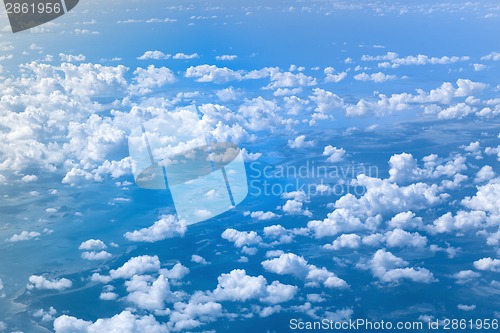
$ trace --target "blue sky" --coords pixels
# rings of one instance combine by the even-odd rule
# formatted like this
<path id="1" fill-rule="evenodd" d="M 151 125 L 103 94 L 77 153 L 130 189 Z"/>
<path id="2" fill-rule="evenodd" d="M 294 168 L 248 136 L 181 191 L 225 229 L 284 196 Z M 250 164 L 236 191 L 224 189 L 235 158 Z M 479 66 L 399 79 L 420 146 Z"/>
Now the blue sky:
<path id="1" fill-rule="evenodd" d="M 365 319 L 373 321 L 445 322 L 446 318 L 499 320 L 500 266 L 500 198 L 499 61 L 500 10 L 496 2 L 430 2 L 315 1 L 193 2 L 85 1 L 57 20 L 22 33 L 11 34 L 6 14 L 1 14 L 0 183 L 0 332 L 161 332 L 290 331 L 290 319 L 303 321 Z M 240 147 L 244 158 L 249 195 L 239 205 L 217 216 L 187 227 L 177 216 L 170 191 L 141 189 L 134 181 L 135 163 L 128 150 L 129 134 L 144 121 L 183 114 L 195 105 L 198 118 L 179 127 L 179 132 L 200 128 L 209 142 L 230 142 Z"/>

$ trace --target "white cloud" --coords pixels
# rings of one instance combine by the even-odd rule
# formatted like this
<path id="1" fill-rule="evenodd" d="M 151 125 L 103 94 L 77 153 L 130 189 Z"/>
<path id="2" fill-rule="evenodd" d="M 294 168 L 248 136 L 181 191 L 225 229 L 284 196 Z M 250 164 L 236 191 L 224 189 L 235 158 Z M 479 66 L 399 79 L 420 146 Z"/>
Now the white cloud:
<path id="1" fill-rule="evenodd" d="M 408 229 L 423 229 L 423 221 L 421 217 L 416 217 L 415 213 L 409 211 L 406 212 L 402 212 L 395 215 L 388 223 L 389 226 L 393 228 Z"/>
<path id="2" fill-rule="evenodd" d="M 365 73 L 361 73 L 354 76 L 354 79 L 360 81 L 372 81 L 377 83 L 384 82 L 389 80 L 393 80 L 397 78 L 397 76 L 393 75 L 388 75 L 381 72 L 376 72 L 378 73 L 369 74 Z"/>
<path id="3" fill-rule="evenodd" d="M 102 241 L 98 239 L 89 239 L 89 240 L 82 242 L 79 247 L 79 250 L 104 250 L 107 248 L 106 244 Z"/>
<path id="4" fill-rule="evenodd" d="M 85 61 L 86 57 L 82 54 L 76 55 L 70 55 L 62 53 L 60 53 L 59 56 L 61 61 L 66 62 L 81 62 Z"/>
<path id="5" fill-rule="evenodd" d="M 474 180 L 474 182 L 479 183 L 483 183 L 488 181 L 495 177 L 495 172 L 494 172 L 492 167 L 488 165 L 485 165 L 478 171 Z"/>
<path id="6" fill-rule="evenodd" d="M 125 282 L 125 284 L 128 294 L 126 299 L 141 309 L 143 309 L 151 311 L 164 309 L 166 301 L 171 301 L 175 298 L 170 290 L 170 285 L 167 278 L 160 274 L 156 280 L 152 280 L 150 276 L 146 276 L 134 275 L 130 280 Z"/>
<path id="7" fill-rule="evenodd" d="M 147 51 L 141 56 L 136 59 L 143 60 L 150 60 L 148 59 L 159 60 L 168 59 L 172 56 L 168 54 L 164 54 L 163 52 L 156 50 L 154 51 Z"/>
<path id="8" fill-rule="evenodd" d="M 423 249 L 427 244 L 427 237 L 423 236 L 416 232 L 414 233 L 410 233 L 401 229 L 396 228 L 396 229 L 389 231 L 385 234 L 386 243 L 388 247 L 411 247 Z"/>
<path id="9" fill-rule="evenodd" d="M 457 307 L 459 310 L 466 311 L 473 311 L 476 307 L 476 305 L 470 305 L 458 304 Z"/>
<path id="10" fill-rule="evenodd" d="M 288 140 L 288 147 L 293 148 L 305 148 L 314 147 L 315 143 L 314 141 L 306 141 L 306 136 L 304 135 L 300 135 L 293 140 Z"/>
<path id="11" fill-rule="evenodd" d="M 337 277 L 334 273 L 330 272 L 324 267 L 320 269 L 314 265 L 310 264 L 302 257 L 292 253 L 285 253 L 276 258 L 267 260 L 262 262 L 262 266 L 268 271 L 281 275 L 292 275 L 305 281 L 309 286 L 315 286 L 322 284 L 328 288 L 347 288 L 348 284 L 342 279 Z"/>
<path id="12" fill-rule="evenodd" d="M 119 295 L 113 292 L 102 292 L 99 297 L 99 299 L 106 301 L 111 301 L 116 300 L 119 296 Z"/>
<path id="13" fill-rule="evenodd" d="M 367 61 L 385 61 L 377 65 L 380 67 L 389 67 L 396 68 L 402 65 L 416 65 L 439 64 L 443 65 L 448 64 L 452 64 L 458 62 L 468 61 L 471 58 L 467 56 L 455 56 L 447 57 L 449 56 L 437 57 L 430 57 L 426 55 L 418 54 L 417 56 L 413 56 L 399 57 L 397 53 L 392 52 L 388 52 L 384 55 L 380 56 L 371 56 L 363 55 L 360 60 Z"/>
<path id="14" fill-rule="evenodd" d="M 139 275 L 148 272 L 157 272 L 160 268 L 160 262 L 158 256 L 143 255 L 143 256 L 134 257 L 130 259 L 120 267 L 115 270 L 110 270 L 109 274 L 112 279 L 127 279 L 135 275 Z"/>
<path id="15" fill-rule="evenodd" d="M 402 259 L 383 249 L 379 249 L 373 256 L 369 265 L 374 276 L 378 278 L 381 282 L 390 283 L 398 283 L 402 280 L 407 279 L 417 282 L 424 283 L 430 283 L 435 281 L 432 273 L 426 269 L 418 267 L 416 268 L 408 268 L 408 263 Z"/>
<path id="16" fill-rule="evenodd" d="M 38 177 L 35 175 L 26 175 L 21 178 L 21 181 L 27 183 L 34 182 L 38 180 Z"/>
<path id="17" fill-rule="evenodd" d="M 130 86 L 129 88 L 131 92 L 139 94 L 146 94 L 152 92 L 152 88 L 158 88 L 162 87 L 167 84 L 171 84 L 176 82 L 177 80 L 173 72 L 169 69 L 165 67 L 161 67 L 157 68 L 153 65 L 149 65 L 146 69 L 141 68 L 137 68 L 134 72 L 135 76 L 133 79 L 136 83 Z"/>
<path id="18" fill-rule="evenodd" d="M 473 262 L 475 268 L 479 270 L 496 272 L 500 272 L 500 259 L 493 259 L 489 257 L 475 261 L 474 264 Z"/>
<path id="19" fill-rule="evenodd" d="M 267 281 L 262 275 L 256 276 L 250 276 L 246 274 L 245 270 L 237 269 L 239 270 L 234 270 L 227 274 L 223 274 L 218 277 L 218 284 L 216 288 L 212 293 L 216 300 L 226 300 L 243 302 L 253 299 L 258 299 L 265 303 L 276 304 L 286 302 L 292 299 L 299 289 L 295 286 L 282 284 L 276 280 L 271 285 L 267 285 Z"/>
<path id="20" fill-rule="evenodd" d="M 456 281 L 459 284 L 464 284 L 475 280 L 478 279 L 481 275 L 480 273 L 472 271 L 473 270 L 464 270 L 456 273 L 452 276 Z"/>
<path id="21" fill-rule="evenodd" d="M 278 218 L 281 216 L 279 215 L 269 211 L 267 212 L 262 211 L 258 211 L 252 212 L 247 211 L 243 213 L 246 216 L 251 215 L 249 216 L 253 219 L 260 220 L 268 220 Z"/>
<path id="22" fill-rule="evenodd" d="M 90 252 L 86 251 L 81 254 L 81 256 L 82 258 L 88 260 L 106 260 L 111 258 L 112 256 L 109 252 L 105 251 L 95 252 L 97 251 L 92 251 Z"/>
<path id="23" fill-rule="evenodd" d="M 41 234 L 38 232 L 30 231 L 32 232 L 24 231 L 23 231 L 19 234 L 15 234 L 11 236 L 8 240 L 10 242 L 26 241 L 31 239 L 39 237 Z"/>
<path id="24" fill-rule="evenodd" d="M 197 53 L 190 54 L 178 53 L 173 56 L 173 59 L 181 60 L 185 60 L 196 59 L 200 57 Z"/>
<path id="25" fill-rule="evenodd" d="M 481 57 L 481 60 L 487 60 L 500 61 L 500 53 L 495 51 L 485 56 Z"/>
<path id="26" fill-rule="evenodd" d="M 59 291 L 73 287 L 71 280 L 65 278 L 49 280 L 42 276 L 33 275 L 29 277 L 29 283 L 26 288 L 32 290 L 30 289 L 51 290 L 59 290 Z"/>
<path id="27" fill-rule="evenodd" d="M 150 243 L 160 241 L 165 239 L 177 237 L 182 236 L 185 234 L 187 228 L 183 222 L 178 220 L 175 215 L 163 215 L 160 219 L 151 226 L 150 227 L 125 233 L 124 237 L 131 241 L 142 242 L 148 242 Z"/>
<path id="28" fill-rule="evenodd" d="M 344 234 L 335 239 L 332 244 L 329 244 L 322 246 L 326 249 L 338 250 L 344 248 L 352 249 L 356 249 L 359 248 L 361 241 L 361 237 L 356 234 Z"/>
<path id="29" fill-rule="evenodd" d="M 141 316 L 132 314 L 130 311 L 126 310 L 110 318 L 103 318 L 99 319 L 94 323 L 66 315 L 61 316 L 55 319 L 54 324 L 55 333 L 107 333 L 112 332 L 135 333 L 142 333 L 146 332 L 151 333 L 167 333 L 170 331 L 166 326 L 159 323 L 154 316 L 150 315 Z"/>
<path id="30" fill-rule="evenodd" d="M 246 232 L 242 231 L 238 231 L 232 228 L 228 228 L 223 232 L 221 236 L 222 238 L 234 243 L 234 246 L 240 248 L 246 245 L 261 245 L 262 241 L 261 237 L 254 231 Z"/>
<path id="31" fill-rule="evenodd" d="M 201 256 L 194 254 L 191 256 L 191 260 L 192 262 L 204 265 L 207 265 L 211 263 L 206 260 L 206 259 Z"/>
<path id="32" fill-rule="evenodd" d="M 465 206 L 471 209 L 480 210 L 488 212 L 497 216 L 500 216 L 500 206 L 496 203 L 500 202 L 500 179 L 494 178 L 489 181 L 486 185 L 480 186 L 478 188 L 476 195 L 472 197 L 467 197 L 463 199 L 461 203 Z"/>
<path id="33" fill-rule="evenodd" d="M 344 71 L 344 72 L 335 73 L 335 69 L 331 67 L 328 67 L 324 69 L 324 73 L 326 74 L 326 77 L 324 81 L 327 83 L 330 82 L 337 83 L 341 81 L 347 77 L 347 72 Z"/>
<path id="34" fill-rule="evenodd" d="M 170 269 L 162 269 L 161 268 L 160 273 L 167 278 L 173 280 L 180 280 L 184 278 L 191 271 L 186 267 L 181 264 L 182 263 L 177 263 Z"/>
<path id="35" fill-rule="evenodd" d="M 343 161 L 346 155 L 346 151 L 342 148 L 339 148 L 329 145 L 325 147 L 323 152 L 323 156 L 328 156 L 327 161 L 330 162 L 334 163 L 341 162 Z"/>
<path id="36" fill-rule="evenodd" d="M 232 61 L 237 59 L 239 57 L 236 55 L 223 55 L 219 56 L 216 56 L 216 60 L 221 61 Z"/>
<path id="37" fill-rule="evenodd" d="M 285 214 L 292 215 L 304 215 L 310 217 L 312 216 L 312 214 L 308 209 L 304 209 L 303 206 L 303 202 L 298 201 L 294 199 L 292 200 L 287 200 L 286 202 L 281 208 Z"/>

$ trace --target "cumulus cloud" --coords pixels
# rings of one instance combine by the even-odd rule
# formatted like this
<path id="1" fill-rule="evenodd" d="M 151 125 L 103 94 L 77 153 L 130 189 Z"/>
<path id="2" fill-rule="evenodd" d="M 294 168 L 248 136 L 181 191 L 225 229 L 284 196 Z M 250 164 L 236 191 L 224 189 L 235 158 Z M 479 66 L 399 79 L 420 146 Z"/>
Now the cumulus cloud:
<path id="1" fill-rule="evenodd" d="M 158 88 L 162 87 L 167 84 L 171 84 L 176 82 L 177 80 L 173 72 L 169 69 L 165 67 L 161 67 L 157 68 L 153 65 L 149 65 L 147 69 L 141 68 L 137 68 L 134 72 L 135 76 L 133 79 L 136 83 L 129 86 L 131 92 L 139 94 L 146 94 L 152 92 L 154 88 Z"/>
<path id="2" fill-rule="evenodd" d="M 223 274 L 218 277 L 218 284 L 216 288 L 212 293 L 216 300 L 222 301 L 226 300 L 243 302 L 253 299 L 258 299 L 262 302 L 266 303 L 275 304 L 286 302 L 292 299 L 299 289 L 295 286 L 282 284 L 277 280 L 268 285 L 266 280 L 262 275 L 256 276 L 251 276 L 247 275 L 245 270 L 237 269 L 227 274 Z"/>
<path id="3" fill-rule="evenodd" d="M 151 59 L 156 60 L 161 60 L 168 59 L 172 56 L 171 55 L 163 53 L 163 52 L 156 50 L 154 51 L 147 51 L 142 55 L 137 58 L 137 59 L 142 60 L 147 60 Z"/>
<path id="4" fill-rule="evenodd" d="M 142 316 L 133 314 L 130 311 L 126 310 L 110 318 L 102 318 L 93 323 L 89 321 L 82 320 L 72 316 L 62 315 L 54 320 L 54 327 L 55 333 L 103 333 L 117 331 L 129 333 L 142 333 L 146 332 L 151 333 L 166 333 L 170 331 L 166 326 L 159 323 L 153 315 L 146 315 Z"/>
<path id="5" fill-rule="evenodd" d="M 173 301 L 175 298 L 170 289 L 170 285 L 168 279 L 162 275 L 159 275 L 156 281 L 149 276 L 134 275 L 130 280 L 125 282 L 125 284 L 128 294 L 126 299 L 141 309 L 143 309 L 151 311 L 164 309 L 166 301 Z"/>
<path id="6" fill-rule="evenodd" d="M 96 261 L 99 260 L 106 260 L 111 258 L 112 256 L 109 252 L 105 251 L 98 251 L 100 252 L 92 251 L 86 251 L 82 253 L 81 256 L 83 259 Z"/>
<path id="7" fill-rule="evenodd" d="M 299 135 L 293 140 L 288 140 L 288 147 L 293 148 L 305 148 L 314 147 L 315 143 L 314 141 L 307 141 L 305 135 Z"/>
<path id="8" fill-rule="evenodd" d="M 127 239 L 131 241 L 142 242 L 148 242 L 150 243 L 160 241 L 165 239 L 177 237 L 182 236 L 185 234 L 187 228 L 183 222 L 178 220 L 175 215 L 163 215 L 160 219 L 151 226 L 150 227 L 125 233 L 124 236 Z"/>
<path id="9" fill-rule="evenodd" d="M 319 268 L 314 265 L 310 264 L 302 257 L 292 253 L 284 253 L 277 258 L 266 260 L 261 263 L 265 270 L 281 275 L 292 275 L 300 279 L 305 281 L 308 286 L 318 286 L 321 284 L 328 288 L 337 288 L 341 289 L 349 287 L 348 286 L 347 282 L 337 276 L 325 268 Z"/>
<path id="10" fill-rule="evenodd" d="M 426 283 L 430 283 L 435 281 L 432 273 L 427 269 L 418 267 L 414 268 L 407 267 L 409 263 L 387 251 L 383 249 L 379 249 L 373 256 L 369 264 L 369 266 L 374 276 L 378 278 L 381 282 L 390 283 L 398 283 L 402 280 L 407 279 L 415 282 Z"/>
<path id="11" fill-rule="evenodd" d="M 196 59 L 200 57 L 197 53 L 190 54 L 178 53 L 172 57 L 173 59 L 182 60 L 187 60 Z"/>
<path id="12" fill-rule="evenodd" d="M 329 145 L 325 147 L 323 152 L 323 156 L 328 156 L 327 161 L 332 163 L 341 162 L 343 161 L 346 155 L 346 151 L 342 148 L 339 148 Z"/>
<path id="13" fill-rule="evenodd" d="M 251 218 L 258 220 L 268 220 L 278 218 L 281 216 L 279 215 L 269 211 L 267 212 L 261 211 L 257 211 L 251 212 L 247 211 L 243 213 L 246 216 L 250 215 Z"/>
<path id="14" fill-rule="evenodd" d="M 194 254 L 191 256 L 191 260 L 192 262 L 204 265 L 207 265 L 211 263 L 206 260 L 206 259 L 199 255 Z"/>
<path id="15" fill-rule="evenodd" d="M 356 234 L 344 234 L 335 239 L 332 244 L 328 244 L 323 247 L 326 249 L 339 250 L 345 248 L 351 249 L 355 249 L 359 248 L 361 241 L 361 237 Z"/>
<path id="16" fill-rule="evenodd" d="M 147 272 L 157 272 L 160 268 L 160 262 L 158 256 L 143 255 L 143 256 L 134 257 L 130 259 L 120 267 L 114 270 L 111 270 L 109 273 L 110 278 L 115 279 L 126 279 L 130 278 L 135 275 L 139 275 L 143 274 Z"/>
<path id="17" fill-rule="evenodd" d="M 254 231 L 244 232 L 246 231 L 238 231 L 232 228 L 228 228 L 223 232 L 221 236 L 222 238 L 234 243 L 234 246 L 240 248 L 246 245 L 260 245 L 262 242 L 262 238 Z"/>
<path id="18" fill-rule="evenodd" d="M 500 215 L 500 206 L 496 203 L 500 201 L 500 180 L 497 178 L 495 178 L 490 180 L 487 184 L 482 186 L 478 186 L 478 189 L 476 193 L 473 197 L 467 197 L 463 199 L 461 203 L 466 207 L 471 209 L 485 211 L 498 216 Z"/>
<path id="19" fill-rule="evenodd" d="M 397 76 L 393 75 L 388 75 L 381 72 L 376 72 L 378 73 L 369 74 L 365 73 L 361 73 L 354 76 L 354 79 L 360 81 L 372 81 L 377 83 L 384 82 L 389 80 L 393 80 L 397 78 Z"/>
<path id="20" fill-rule="evenodd" d="M 89 239 L 89 240 L 82 242 L 79 247 L 79 250 L 104 250 L 107 248 L 106 244 L 102 241 L 98 239 Z"/>
<path id="21" fill-rule="evenodd" d="M 29 283 L 26 288 L 30 290 L 32 289 L 49 290 L 56 290 L 61 291 L 72 287 L 72 283 L 71 280 L 64 278 L 58 279 L 54 279 L 50 280 L 42 276 L 34 275 L 29 277 Z"/>
<path id="22" fill-rule="evenodd" d="M 19 234 L 15 234 L 11 236 L 8 240 L 10 242 L 14 242 L 25 241 L 39 237 L 41 234 L 38 232 L 30 231 L 32 232 L 27 231 L 23 231 Z"/>
<path id="23" fill-rule="evenodd" d="M 459 284 L 465 284 L 472 281 L 477 280 L 481 275 L 480 273 L 470 270 L 464 270 L 456 273 L 452 276 L 456 281 Z"/>
<path id="24" fill-rule="evenodd" d="M 485 258 L 483 258 L 474 262 L 474 267 L 479 270 L 485 271 L 500 272 L 500 259 L 493 259 L 489 257 Z"/>

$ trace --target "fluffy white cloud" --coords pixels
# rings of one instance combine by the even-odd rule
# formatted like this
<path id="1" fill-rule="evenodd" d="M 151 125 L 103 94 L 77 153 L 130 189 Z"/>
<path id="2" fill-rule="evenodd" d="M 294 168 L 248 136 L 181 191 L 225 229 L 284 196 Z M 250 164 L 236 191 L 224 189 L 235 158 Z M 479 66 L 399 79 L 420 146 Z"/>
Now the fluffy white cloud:
<path id="1" fill-rule="evenodd" d="M 36 275 L 29 276 L 29 283 L 26 288 L 32 290 L 30 289 L 51 290 L 62 290 L 67 289 L 72 287 L 72 283 L 71 280 L 64 278 L 51 280 L 44 277 Z"/>
<path id="2" fill-rule="evenodd" d="M 452 277 L 457 280 L 455 281 L 459 284 L 464 284 L 475 280 L 479 278 L 481 275 L 480 273 L 470 270 L 465 270 L 454 273 Z"/>
<path id="3" fill-rule="evenodd" d="M 85 61 L 86 57 L 82 54 L 76 55 L 72 55 L 61 53 L 59 55 L 61 61 L 66 62 L 80 62 Z"/>
<path id="4" fill-rule="evenodd" d="M 328 288 L 347 288 L 348 284 L 342 279 L 337 277 L 334 273 L 330 272 L 324 267 L 320 269 L 314 265 L 310 264 L 302 257 L 292 253 L 285 253 L 276 258 L 267 260 L 262 262 L 262 266 L 268 271 L 281 275 L 292 275 L 305 281 L 307 285 L 314 286 L 321 284 Z"/>
<path id="5" fill-rule="evenodd" d="M 106 244 L 102 241 L 98 239 L 89 239 L 89 240 L 82 242 L 79 247 L 79 250 L 104 250 L 107 248 Z"/>
<path id="6" fill-rule="evenodd" d="M 325 249 L 340 250 L 338 249 L 346 248 L 351 249 L 355 249 L 359 248 L 361 241 L 361 237 L 356 234 L 344 234 L 335 239 L 332 244 L 328 244 L 324 246 Z"/>
<path id="7" fill-rule="evenodd" d="M 224 301 L 225 300 L 244 302 L 253 299 L 258 299 L 263 302 L 267 303 L 276 304 L 286 302 L 293 298 L 298 290 L 297 286 L 286 285 L 276 281 L 269 285 L 267 285 L 267 281 L 262 275 L 256 276 L 250 276 L 246 274 L 245 270 L 238 269 L 240 270 L 234 270 L 227 274 L 223 274 L 218 277 L 218 284 L 216 288 L 212 293 L 216 300 Z"/>
<path id="8" fill-rule="evenodd" d="M 130 86 L 130 91 L 134 93 L 141 94 L 146 94 L 152 92 L 152 88 L 158 88 L 162 87 L 167 84 L 171 84 L 176 82 L 177 80 L 173 72 L 169 69 L 165 67 L 161 67 L 157 68 L 153 65 L 149 65 L 146 69 L 141 68 L 137 68 L 134 72 L 135 76 L 133 79 L 136 83 Z"/>
<path id="9" fill-rule="evenodd" d="M 495 51 L 485 56 L 481 57 L 481 60 L 487 60 L 500 61 L 500 53 Z"/>
<path id="10" fill-rule="evenodd" d="M 159 275 L 157 279 L 153 280 L 150 276 L 146 276 L 134 275 L 130 280 L 125 282 L 125 284 L 128 294 L 126 299 L 141 309 L 149 310 L 151 311 L 164 309 L 166 301 L 171 301 L 175 298 L 170 289 L 170 285 L 168 279 L 162 275 Z"/>
<path id="11" fill-rule="evenodd" d="M 369 74 L 365 73 L 361 73 L 354 76 L 354 79 L 360 81 L 372 81 L 377 83 L 384 82 L 389 80 L 393 80 L 397 78 L 397 76 L 393 75 L 388 75 L 381 72 L 376 72 L 378 73 Z"/>
<path id="12" fill-rule="evenodd" d="M 170 269 L 162 269 L 161 268 L 160 273 L 167 278 L 173 280 L 179 280 L 185 277 L 191 271 L 186 267 L 181 264 L 182 263 L 177 263 Z"/>
<path id="13" fill-rule="evenodd" d="M 32 239 L 39 237 L 41 234 L 38 232 L 31 231 L 31 232 L 26 231 L 22 231 L 20 234 L 15 234 L 11 236 L 8 240 L 10 242 L 26 241 Z"/>
<path id="14" fill-rule="evenodd" d="M 190 54 L 178 53 L 173 56 L 173 59 L 182 60 L 187 60 L 196 59 L 200 57 L 197 53 Z"/>
<path id="15" fill-rule="evenodd" d="M 334 163 L 343 161 L 345 156 L 346 156 L 346 152 L 343 148 L 339 148 L 329 145 L 325 147 L 323 152 L 323 156 L 328 156 L 327 161 L 330 162 Z"/>
<path id="16" fill-rule="evenodd" d="M 482 183 L 486 182 L 495 177 L 495 172 L 494 172 L 492 167 L 488 165 L 485 165 L 478 171 L 474 180 L 474 182 L 478 183 Z"/>
<path id="17" fill-rule="evenodd" d="M 99 319 L 94 323 L 66 315 L 61 316 L 55 319 L 54 324 L 55 333 L 107 333 L 111 332 L 132 333 L 142 333 L 146 332 L 151 333 L 166 333 L 170 331 L 166 326 L 159 323 L 154 316 L 150 315 L 141 316 L 133 314 L 127 310 L 110 318 Z"/>
<path id="18" fill-rule="evenodd" d="M 373 256 L 369 264 L 369 266 L 374 276 L 378 278 L 381 282 L 390 283 L 398 283 L 402 280 L 407 279 L 411 280 L 415 282 L 428 283 L 434 282 L 435 280 L 432 273 L 426 269 L 418 267 L 414 268 L 407 267 L 409 263 L 402 259 L 383 249 L 379 249 Z"/>
<path id="19" fill-rule="evenodd" d="M 142 242 L 148 242 L 150 243 L 159 241 L 170 238 L 182 236 L 185 234 L 187 228 L 183 222 L 178 220 L 175 215 L 163 215 L 160 219 L 151 226 L 150 227 L 125 233 L 124 237 L 131 241 Z"/>
<path id="20" fill-rule="evenodd" d="M 172 56 L 170 54 L 166 54 L 160 51 L 156 50 L 154 51 L 146 51 L 144 54 L 137 58 L 137 59 L 142 60 L 150 60 L 148 59 L 159 60 L 168 59 Z"/>
<path id="21" fill-rule="evenodd" d="M 211 263 L 206 260 L 206 259 L 201 256 L 194 254 L 191 256 L 191 260 L 192 262 L 204 265 L 207 265 Z"/>
<path id="22" fill-rule="evenodd" d="M 120 267 L 115 270 L 110 270 L 109 274 L 112 279 L 127 279 L 135 275 L 139 275 L 143 274 L 147 272 L 157 272 L 160 268 L 160 262 L 158 256 L 143 255 L 143 256 L 134 257 L 130 259 Z"/>
<path id="23" fill-rule="evenodd" d="M 479 186 L 476 195 L 472 197 L 467 197 L 463 199 L 461 203 L 466 207 L 472 209 L 485 211 L 500 217 L 500 206 L 496 203 L 500 202 L 500 178 L 495 178 L 490 180 L 490 182 L 483 186 Z"/>
<path id="24" fill-rule="evenodd" d="M 314 147 L 315 143 L 314 141 L 306 141 L 306 136 L 304 135 L 300 135 L 293 140 L 288 140 L 288 146 L 291 148 L 305 148 Z"/>
<path id="25" fill-rule="evenodd" d="M 238 231 L 232 228 L 228 228 L 223 232 L 221 236 L 222 238 L 234 243 L 234 246 L 240 248 L 246 245 L 258 245 L 262 243 L 262 238 L 254 231 L 246 232 L 242 231 Z"/>
<path id="26" fill-rule="evenodd" d="M 260 211 L 251 212 L 247 211 L 248 212 L 244 212 L 245 217 L 246 216 L 250 215 L 251 218 L 258 220 L 267 220 L 274 219 L 280 217 L 280 215 L 274 213 L 269 211 L 268 212 Z"/>
<path id="27" fill-rule="evenodd" d="M 410 233 L 401 229 L 397 228 L 387 232 L 385 236 L 386 243 L 388 247 L 405 247 L 424 248 L 427 244 L 427 237 L 423 236 L 416 232 L 414 233 Z"/>
<path id="28" fill-rule="evenodd" d="M 421 217 L 416 217 L 416 214 L 410 211 L 402 212 L 395 215 L 388 223 L 389 226 L 393 228 L 408 229 L 423 229 L 423 221 Z"/>
<path id="29" fill-rule="evenodd" d="M 500 259 L 493 259 L 489 257 L 485 258 L 483 258 L 474 262 L 474 267 L 479 270 L 487 271 L 500 272 Z"/>
<path id="30" fill-rule="evenodd" d="M 99 251 L 101 252 L 93 251 L 86 251 L 81 254 L 81 256 L 82 258 L 88 260 L 95 260 L 93 261 L 100 260 L 106 260 L 111 258 L 112 256 L 109 252 L 105 251 Z"/>

